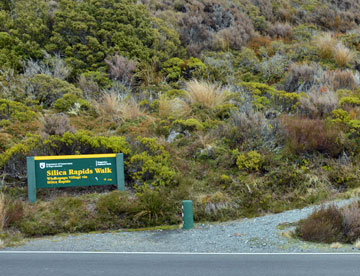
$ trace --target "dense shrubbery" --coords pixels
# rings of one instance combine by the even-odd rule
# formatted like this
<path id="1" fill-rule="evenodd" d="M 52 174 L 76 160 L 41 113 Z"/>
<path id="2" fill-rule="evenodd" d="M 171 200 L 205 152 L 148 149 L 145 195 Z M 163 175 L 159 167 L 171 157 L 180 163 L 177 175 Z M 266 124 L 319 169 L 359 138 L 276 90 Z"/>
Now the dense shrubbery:
<path id="1" fill-rule="evenodd" d="M 10 207 L 4 211 L 9 217 L 4 229 L 20 230 L 27 235 L 49 234 L 123 227 L 140 227 L 179 222 L 180 215 L 176 206 L 184 197 L 194 200 L 196 220 L 221 220 L 281 211 L 335 197 L 339 193 L 359 187 L 360 75 L 360 35 L 356 27 L 360 17 L 355 12 L 360 6 L 356 1 L 181 0 L 177 1 L 93 0 L 73 1 L 15 0 L 0 2 L 0 190 Z M 40 202 L 30 207 L 20 199 L 25 198 L 26 174 L 25 157 L 31 155 L 81 154 L 119 152 L 125 153 L 126 193 L 97 194 L 114 188 L 45 190 L 39 193 Z M 341 231 L 346 237 L 356 237 L 354 222 L 348 217 Z M 31 210 L 16 216 L 13 208 L 23 208 Z M 328 210 L 319 210 L 317 216 L 326 216 Z M 41 220 L 44 226 L 36 225 L 35 220 Z M 95 193 L 83 196 L 84 191 Z"/>

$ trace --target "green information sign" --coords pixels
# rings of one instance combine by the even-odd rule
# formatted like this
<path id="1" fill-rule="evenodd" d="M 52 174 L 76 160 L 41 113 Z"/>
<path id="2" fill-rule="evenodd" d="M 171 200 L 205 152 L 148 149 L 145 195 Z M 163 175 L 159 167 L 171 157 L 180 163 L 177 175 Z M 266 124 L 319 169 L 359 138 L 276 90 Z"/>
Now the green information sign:
<path id="1" fill-rule="evenodd" d="M 101 154 L 79 155 L 53 156 L 45 156 L 27 157 L 28 187 L 28 196 L 30 202 L 36 202 L 36 188 L 49 188 L 68 187 L 85 186 L 108 185 L 117 185 L 118 190 L 125 190 L 124 167 L 123 154 Z"/>

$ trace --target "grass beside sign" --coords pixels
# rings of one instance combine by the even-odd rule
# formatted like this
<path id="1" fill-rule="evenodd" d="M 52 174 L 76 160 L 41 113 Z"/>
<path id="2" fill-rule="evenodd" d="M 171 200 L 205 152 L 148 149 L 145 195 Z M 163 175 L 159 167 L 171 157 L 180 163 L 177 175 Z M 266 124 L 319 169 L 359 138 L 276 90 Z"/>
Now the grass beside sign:
<path id="1" fill-rule="evenodd" d="M 48 188 L 69 187 L 84 186 L 107 185 L 117 185 L 118 190 L 125 190 L 124 167 L 124 161 L 122 152 L 117 154 L 100 154 L 78 155 L 50 156 L 45 156 L 27 157 L 28 194 L 29 202 L 36 202 L 36 188 Z"/>

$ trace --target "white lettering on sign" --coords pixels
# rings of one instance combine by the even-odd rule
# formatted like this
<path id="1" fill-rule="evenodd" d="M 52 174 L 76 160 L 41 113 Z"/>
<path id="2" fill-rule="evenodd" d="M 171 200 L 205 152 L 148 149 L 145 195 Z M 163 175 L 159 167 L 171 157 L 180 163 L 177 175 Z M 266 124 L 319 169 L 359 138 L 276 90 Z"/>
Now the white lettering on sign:
<path id="1" fill-rule="evenodd" d="M 46 168 L 62 168 L 64 166 L 71 166 L 74 164 L 72 163 L 40 163 L 40 168 L 42 168 L 41 165 L 42 164 L 46 165 Z"/>
<path id="2" fill-rule="evenodd" d="M 111 163 L 107 161 L 94 161 L 96 162 L 96 166 L 111 166 Z"/>

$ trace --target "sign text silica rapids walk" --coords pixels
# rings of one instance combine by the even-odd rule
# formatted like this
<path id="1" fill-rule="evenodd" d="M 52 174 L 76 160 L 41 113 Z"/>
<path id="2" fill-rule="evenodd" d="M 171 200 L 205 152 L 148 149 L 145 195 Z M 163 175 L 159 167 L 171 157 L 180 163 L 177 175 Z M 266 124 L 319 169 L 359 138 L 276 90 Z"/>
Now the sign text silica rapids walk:
<path id="1" fill-rule="evenodd" d="M 45 156 L 27 157 L 28 187 L 28 196 L 30 202 L 36 202 L 36 188 L 49 188 L 68 187 L 85 186 L 108 185 L 117 185 L 118 190 L 125 190 L 124 168 L 123 153 L 119 153 L 117 154 L 101 154 L 79 155 L 51 156 Z"/>

